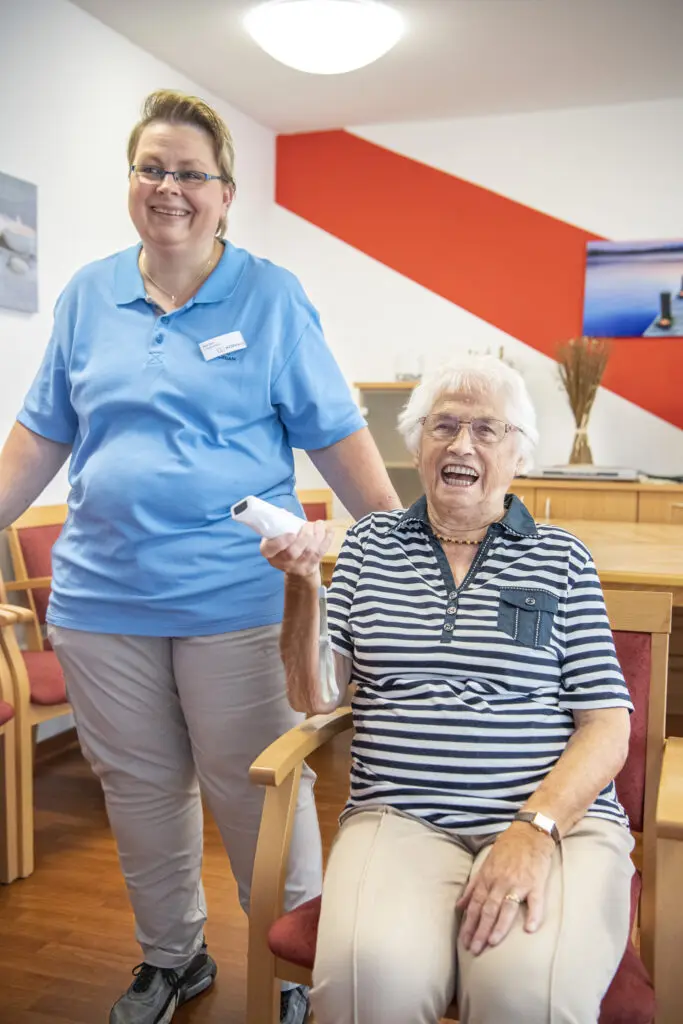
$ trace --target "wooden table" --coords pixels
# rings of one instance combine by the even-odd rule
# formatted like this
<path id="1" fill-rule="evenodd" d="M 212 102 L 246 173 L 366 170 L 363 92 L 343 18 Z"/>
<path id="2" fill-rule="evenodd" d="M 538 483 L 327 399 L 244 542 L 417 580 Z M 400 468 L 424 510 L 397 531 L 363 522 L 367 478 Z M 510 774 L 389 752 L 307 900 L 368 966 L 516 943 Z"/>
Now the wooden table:
<path id="1" fill-rule="evenodd" d="M 582 540 L 591 551 L 603 586 L 613 589 L 669 591 L 673 594 L 674 614 L 670 653 L 668 711 L 672 714 L 683 715 L 683 525 L 575 520 L 554 522 Z M 322 564 L 323 578 L 328 583 L 346 532 L 352 520 L 332 520 L 334 535 L 331 547 Z"/>

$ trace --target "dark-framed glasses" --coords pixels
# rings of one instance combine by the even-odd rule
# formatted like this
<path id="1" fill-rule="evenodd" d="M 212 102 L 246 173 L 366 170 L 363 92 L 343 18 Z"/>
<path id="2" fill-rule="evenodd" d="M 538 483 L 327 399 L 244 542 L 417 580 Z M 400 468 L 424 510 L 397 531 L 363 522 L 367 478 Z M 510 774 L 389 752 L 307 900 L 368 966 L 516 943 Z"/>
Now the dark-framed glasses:
<path id="1" fill-rule="evenodd" d="M 521 431 L 513 425 L 498 419 L 487 417 L 481 417 L 468 420 L 455 416 L 435 413 L 419 419 L 426 433 L 436 441 L 451 442 L 456 440 L 463 426 L 468 426 L 473 443 L 479 445 L 493 445 L 501 442 L 510 431 Z"/>
<path id="2" fill-rule="evenodd" d="M 160 185 L 167 175 L 171 175 L 178 186 L 185 190 L 191 190 L 201 188 L 208 182 L 212 180 L 219 180 L 234 187 L 233 179 L 218 175 L 214 175 L 192 169 L 174 170 L 169 170 L 153 165 L 131 165 L 129 169 L 142 184 Z"/>

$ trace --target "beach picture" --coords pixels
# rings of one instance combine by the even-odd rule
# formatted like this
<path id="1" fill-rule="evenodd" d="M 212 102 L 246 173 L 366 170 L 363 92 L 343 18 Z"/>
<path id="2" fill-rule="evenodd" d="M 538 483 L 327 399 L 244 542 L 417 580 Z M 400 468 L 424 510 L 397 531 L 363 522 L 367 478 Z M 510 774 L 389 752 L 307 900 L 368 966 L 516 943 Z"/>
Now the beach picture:
<path id="1" fill-rule="evenodd" d="M 585 289 L 583 335 L 598 337 L 683 337 L 683 239 L 662 241 L 615 242 L 599 241 L 587 243 L 587 259 Z"/>
<path id="2" fill-rule="evenodd" d="M 25 312 L 36 312 L 38 307 L 37 284 L 37 189 L 35 185 L 0 172 L 0 307 Z"/>

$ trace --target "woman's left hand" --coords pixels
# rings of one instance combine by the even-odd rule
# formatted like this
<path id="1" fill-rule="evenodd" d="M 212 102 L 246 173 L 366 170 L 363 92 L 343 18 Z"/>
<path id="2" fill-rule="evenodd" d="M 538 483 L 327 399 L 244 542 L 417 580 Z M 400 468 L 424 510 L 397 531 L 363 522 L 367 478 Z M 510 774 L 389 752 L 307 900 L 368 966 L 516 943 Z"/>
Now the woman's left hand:
<path id="1" fill-rule="evenodd" d="M 261 539 L 260 551 L 273 567 L 290 574 L 300 576 L 312 576 L 319 572 L 320 562 L 331 544 L 333 532 L 327 523 L 322 521 L 306 522 L 297 535 L 286 534 L 270 539 Z"/>
<path id="2" fill-rule="evenodd" d="M 515 822 L 498 837 L 478 874 L 471 878 L 457 906 L 465 914 L 459 932 L 464 948 L 477 955 L 487 947 L 499 944 L 509 932 L 525 901 L 527 905 L 525 928 L 527 932 L 536 931 L 542 921 L 547 883 L 555 844 L 553 839 L 538 832 L 527 824 Z M 506 899 L 506 895 L 515 895 L 522 902 Z"/>

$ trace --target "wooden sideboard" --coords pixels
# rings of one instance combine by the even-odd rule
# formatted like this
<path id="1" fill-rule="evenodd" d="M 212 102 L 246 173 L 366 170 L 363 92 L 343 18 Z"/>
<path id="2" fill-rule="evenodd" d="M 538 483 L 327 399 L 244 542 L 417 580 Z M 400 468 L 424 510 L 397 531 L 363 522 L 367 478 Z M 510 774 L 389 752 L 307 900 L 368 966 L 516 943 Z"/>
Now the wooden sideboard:
<path id="1" fill-rule="evenodd" d="M 567 480 L 528 477 L 516 479 L 510 489 L 521 498 L 535 519 L 572 520 L 586 520 L 633 523 L 683 524 L 683 484 L 629 481 Z"/>

